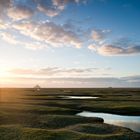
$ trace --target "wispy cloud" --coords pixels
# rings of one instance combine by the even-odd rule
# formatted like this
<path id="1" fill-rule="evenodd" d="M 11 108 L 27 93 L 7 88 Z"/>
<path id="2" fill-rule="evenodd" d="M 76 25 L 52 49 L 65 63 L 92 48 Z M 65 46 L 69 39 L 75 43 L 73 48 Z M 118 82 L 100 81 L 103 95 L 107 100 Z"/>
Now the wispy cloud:
<path id="1" fill-rule="evenodd" d="M 0 0 L 0 15 L 2 16 L 7 13 L 9 16 L 15 20 L 19 20 L 31 17 L 37 9 L 41 12 L 47 15 L 48 16 L 53 17 L 59 15 L 65 8 L 68 3 L 85 3 L 86 0 L 46 0 L 48 1 L 40 0 L 32 0 L 28 2 L 30 2 L 32 1 L 31 5 L 32 4 L 34 5 L 34 9 L 31 9 L 31 6 L 28 6 L 24 1 L 9 0 Z"/>
<path id="2" fill-rule="evenodd" d="M 112 31 L 108 30 L 106 30 L 96 29 L 92 31 L 91 36 L 94 41 L 101 41 L 105 39 L 107 35 Z"/>
<path id="3" fill-rule="evenodd" d="M 60 25 L 54 24 L 56 23 L 51 22 L 47 21 L 49 22 L 41 23 L 31 22 L 16 24 L 13 25 L 13 29 L 14 28 L 20 32 L 22 34 L 32 38 L 39 41 L 42 41 L 50 45 L 50 46 L 57 47 L 69 46 L 73 46 L 77 48 L 80 48 L 82 46 L 82 42 L 78 35 L 74 32 L 67 30 Z"/>
<path id="4" fill-rule="evenodd" d="M 140 54 L 140 46 L 138 45 L 137 45 L 130 47 L 125 48 L 123 47 L 112 45 L 104 45 L 100 47 L 97 47 L 93 45 L 90 45 L 88 48 L 93 51 L 94 51 L 99 54 L 101 55 L 108 56 L 120 56 L 121 54 L 121 56 L 125 55 L 123 56 L 130 55 Z"/>
<path id="5" fill-rule="evenodd" d="M 111 74 L 111 69 L 109 68 L 103 68 L 105 69 L 101 68 L 68 68 L 52 67 L 46 67 L 48 68 L 38 69 L 20 69 L 22 68 L 14 69 L 10 70 L 9 72 L 14 75 L 19 76 L 19 75 L 24 77 L 25 76 L 30 77 L 28 76 L 35 77 L 41 77 L 39 76 L 48 77 L 84 77 L 97 76 L 101 75 L 99 76 L 105 76 Z"/>
<path id="6" fill-rule="evenodd" d="M 35 41 L 33 42 L 27 42 L 17 39 L 16 36 L 15 36 L 9 32 L 0 32 L 0 34 L 1 40 L 2 40 L 10 44 L 23 46 L 28 49 L 32 50 L 36 50 L 44 48 L 47 48 L 48 46 L 44 44 L 43 44 L 40 42 Z"/>
<path id="7" fill-rule="evenodd" d="M 52 0 L 48 1 L 40 0 L 36 0 L 34 1 L 38 4 L 37 5 L 38 10 L 46 14 L 47 16 L 52 17 L 59 15 L 65 8 L 68 3 L 84 3 L 88 0 L 54 0 L 50 1 Z"/>
<path id="8" fill-rule="evenodd" d="M 1 39 L 11 44 L 14 44 L 15 45 L 19 43 L 16 39 L 16 37 L 11 34 L 7 32 L 0 32 L 0 35 Z"/>
<path id="9" fill-rule="evenodd" d="M 94 78 L 96 77 L 88 78 L 44 78 L 46 77 L 38 78 L 21 78 L 23 77 L 12 78 L 9 80 L 5 78 L 5 79 L 2 80 L 8 80 L 8 84 L 12 85 L 11 86 L 28 87 L 35 87 L 33 86 L 37 84 L 35 83 L 39 83 L 41 87 L 140 87 L 140 76 L 129 76 L 127 77 L 123 77 L 119 78 L 115 77 L 110 77 L 100 78 L 102 77 Z M 1 83 L 1 86 L 8 86 L 10 85 L 6 85 L 6 83 Z M 17 80 L 18 82 L 18 83 L 16 82 Z"/>
<path id="10" fill-rule="evenodd" d="M 8 24 L 7 24 L 3 21 L 0 19 L 0 31 L 1 29 L 4 30 L 8 28 Z"/>
<path id="11" fill-rule="evenodd" d="M 4 18 L 5 10 L 5 9 L 9 8 L 12 3 L 12 1 L 10 0 L 0 0 L 0 18 Z"/>
<path id="12" fill-rule="evenodd" d="M 30 8 L 26 6 L 22 5 L 17 5 L 19 6 L 12 7 L 7 10 L 7 15 L 14 20 L 18 21 L 17 20 L 27 19 L 31 17 L 34 13 L 34 11 Z"/>
<path id="13" fill-rule="evenodd" d="M 103 30 L 97 29 L 99 30 L 93 30 L 91 35 L 92 35 L 93 42 L 90 45 L 89 43 L 88 49 L 91 50 L 91 51 L 104 56 L 122 56 L 139 55 L 140 53 L 140 47 L 139 43 L 136 43 L 130 39 L 129 39 L 125 37 L 117 39 L 111 39 L 111 41 L 108 35 L 108 34 L 112 32 L 109 30 Z"/>
<path id="14" fill-rule="evenodd" d="M 39 1 L 37 4 L 37 6 L 38 10 L 46 14 L 47 16 L 52 17 L 59 15 L 61 11 L 62 12 L 64 10 L 66 3 L 66 1 L 54 0 L 51 1 L 53 2 L 47 1 L 48 2 L 41 0 L 43 1 Z"/>

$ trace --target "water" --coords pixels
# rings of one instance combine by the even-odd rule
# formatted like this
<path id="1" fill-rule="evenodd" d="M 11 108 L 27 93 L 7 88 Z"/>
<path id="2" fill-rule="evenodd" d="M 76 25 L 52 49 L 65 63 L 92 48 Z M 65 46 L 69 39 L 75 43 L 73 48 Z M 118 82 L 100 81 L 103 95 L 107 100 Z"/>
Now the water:
<path id="1" fill-rule="evenodd" d="M 68 99 L 96 99 L 100 97 L 87 96 L 61 96 L 61 98 Z"/>
<path id="2" fill-rule="evenodd" d="M 106 113 L 99 113 L 84 111 L 82 112 L 77 114 L 78 116 L 91 117 L 99 117 L 104 119 L 104 123 L 106 123 L 120 126 L 124 127 L 129 128 L 137 132 L 140 132 L 140 116 L 130 116 L 118 115 Z"/>

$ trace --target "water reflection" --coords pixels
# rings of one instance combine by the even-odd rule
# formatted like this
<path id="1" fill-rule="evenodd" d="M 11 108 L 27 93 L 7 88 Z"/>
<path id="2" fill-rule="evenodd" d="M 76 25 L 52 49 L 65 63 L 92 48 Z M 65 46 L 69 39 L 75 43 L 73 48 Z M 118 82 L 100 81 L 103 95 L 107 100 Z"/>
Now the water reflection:
<path id="1" fill-rule="evenodd" d="M 61 96 L 61 98 L 68 99 L 96 99 L 100 97 L 87 96 Z"/>
<path id="2" fill-rule="evenodd" d="M 77 115 L 87 117 L 98 117 L 103 118 L 105 123 L 112 124 L 125 127 L 129 128 L 137 132 L 140 132 L 140 116 L 131 116 L 117 115 L 106 113 L 97 113 L 85 111 L 82 112 L 77 114 Z"/>

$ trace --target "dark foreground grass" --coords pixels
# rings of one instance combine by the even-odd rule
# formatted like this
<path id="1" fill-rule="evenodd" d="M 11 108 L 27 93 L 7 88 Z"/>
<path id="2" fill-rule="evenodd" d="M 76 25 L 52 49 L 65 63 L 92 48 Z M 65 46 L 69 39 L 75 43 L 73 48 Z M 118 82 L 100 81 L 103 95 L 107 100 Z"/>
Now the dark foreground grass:
<path id="1" fill-rule="evenodd" d="M 106 133 L 102 134 L 98 134 L 94 133 L 90 134 L 84 132 L 84 133 L 72 130 L 66 129 L 54 130 L 50 130 L 34 128 L 23 127 L 16 125 L 1 125 L 0 128 L 0 136 L 1 140 L 109 140 L 115 139 L 113 140 L 137 140 L 139 139 L 139 135 L 127 130 L 118 130 L 118 132 L 107 134 Z M 102 127 L 103 126 L 98 126 L 98 131 L 100 127 Z M 80 126 L 76 126 L 79 128 L 80 128 Z M 97 128 L 97 123 L 96 126 Z"/>
<path id="2" fill-rule="evenodd" d="M 103 118 L 89 118 L 77 116 L 75 114 L 83 110 L 101 112 L 109 112 L 119 114 L 136 115 L 140 115 L 140 89 L 42 89 L 38 92 L 32 89 L 1 89 L 0 92 L 0 140 L 140 140 L 140 134 L 132 131 L 132 130 L 103 123 Z M 59 97 L 65 95 L 75 95 L 79 96 L 81 95 L 96 96 L 100 97 L 98 99 L 82 100 L 77 99 L 77 100 L 62 99 Z"/>

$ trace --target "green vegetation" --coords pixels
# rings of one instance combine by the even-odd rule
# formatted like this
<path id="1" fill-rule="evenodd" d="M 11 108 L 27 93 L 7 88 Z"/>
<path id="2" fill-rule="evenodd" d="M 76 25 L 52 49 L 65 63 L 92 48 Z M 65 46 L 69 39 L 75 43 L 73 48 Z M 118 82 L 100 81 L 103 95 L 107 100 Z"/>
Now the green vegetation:
<path id="1" fill-rule="evenodd" d="M 140 89 L 117 89 L 109 88 L 107 89 L 41 89 L 40 91 L 36 91 L 33 89 L 0 89 L 0 140 L 113 140 L 135 140 L 140 139 L 140 134 L 133 131 L 129 129 L 115 126 L 103 123 L 103 118 L 89 118 L 77 116 L 74 114 L 81 112 L 82 110 L 93 111 L 109 112 L 119 114 L 136 115 L 140 115 Z M 63 99 L 60 97 L 65 95 L 74 95 L 81 96 L 79 95 L 88 96 L 97 96 L 100 98 L 94 99 L 87 99 L 83 100 L 77 99 Z"/>

